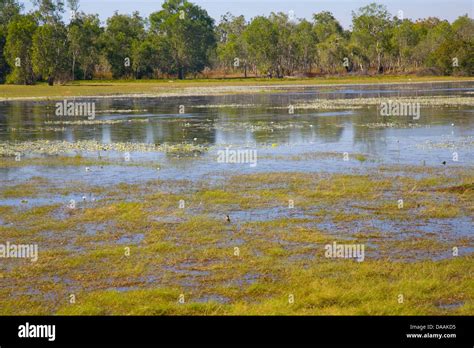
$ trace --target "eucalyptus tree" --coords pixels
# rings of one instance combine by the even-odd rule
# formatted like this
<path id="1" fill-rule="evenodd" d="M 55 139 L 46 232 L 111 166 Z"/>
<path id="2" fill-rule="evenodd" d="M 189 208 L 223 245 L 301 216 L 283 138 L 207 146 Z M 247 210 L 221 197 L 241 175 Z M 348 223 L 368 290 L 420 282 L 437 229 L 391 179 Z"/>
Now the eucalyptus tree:
<path id="1" fill-rule="evenodd" d="M 454 39 L 454 38 L 451 26 L 448 21 L 432 20 L 424 22 L 424 28 L 427 32 L 422 37 L 415 49 L 417 59 L 423 67 L 432 69 L 432 73 L 438 74 L 443 73 L 448 73 L 450 69 L 445 69 L 444 66 L 450 63 L 445 60 L 449 59 L 449 52 L 445 50 L 450 41 Z"/>
<path id="2" fill-rule="evenodd" d="M 63 0 L 31 0 L 36 8 L 35 14 L 37 17 L 40 23 L 56 24 L 61 21 L 62 14 L 64 13 L 64 7 L 65 5 Z"/>
<path id="3" fill-rule="evenodd" d="M 145 40 L 141 41 L 142 42 L 135 41 L 132 48 L 132 66 L 136 78 L 156 78 L 173 72 L 172 68 L 168 65 L 172 58 L 169 44 L 162 37 L 151 32 L 149 32 Z"/>
<path id="4" fill-rule="evenodd" d="M 300 71 L 309 74 L 313 66 L 317 59 L 317 51 L 316 46 L 317 42 L 317 38 L 316 34 L 313 29 L 313 25 L 309 21 L 305 20 L 301 20 L 296 26 L 293 35 L 293 39 L 291 40 L 295 42 L 295 59 L 297 64 L 300 68 Z"/>
<path id="5" fill-rule="evenodd" d="M 101 38 L 101 42 L 104 48 L 104 52 L 111 66 L 112 73 L 114 78 L 132 77 L 133 73 L 132 60 L 133 48 L 136 44 L 143 41 L 145 37 L 145 21 L 136 11 L 131 15 L 118 14 L 117 11 L 113 16 L 108 19 L 105 31 Z"/>
<path id="6" fill-rule="evenodd" d="M 442 21 L 430 29 L 422 42 L 424 46 L 426 55 L 425 58 L 425 66 L 429 68 L 434 68 L 436 73 L 449 74 L 474 75 L 474 23 L 472 19 L 467 16 L 461 16 L 451 24 L 446 21 Z"/>
<path id="7" fill-rule="evenodd" d="M 256 69 L 261 73 L 266 74 L 271 77 L 277 73 L 278 59 L 278 54 L 279 54 L 277 45 L 278 39 L 278 33 L 275 26 L 273 24 L 269 19 L 263 16 L 259 16 L 254 18 L 244 31 L 243 36 L 248 47 L 249 57 L 255 64 Z"/>
<path id="8" fill-rule="evenodd" d="M 285 75 L 291 75 L 297 68 L 297 43 L 299 39 L 296 34 L 296 24 L 294 19 L 290 19 L 288 14 L 280 12 L 278 13 L 270 13 L 269 19 L 273 26 L 273 30 L 276 34 L 276 41 L 273 43 L 276 47 L 276 64 L 275 69 L 277 77 L 282 77 Z"/>
<path id="9" fill-rule="evenodd" d="M 67 0 L 67 3 L 69 10 L 70 8 L 71 14 L 72 19 L 74 19 L 77 13 L 79 12 L 80 4 L 79 5 L 80 1 L 78 0 Z"/>
<path id="10" fill-rule="evenodd" d="M 454 73 L 459 73 L 470 76 L 474 76 L 474 20 L 467 15 L 461 16 L 451 24 L 454 35 L 454 40 L 452 40 L 453 46 L 449 52 L 449 57 L 452 64 L 450 64 Z"/>
<path id="11" fill-rule="evenodd" d="M 67 3 L 70 10 L 70 16 L 71 20 L 70 24 L 68 28 L 68 32 L 69 48 L 72 59 L 72 79 L 75 80 L 76 61 L 81 49 L 80 44 L 80 37 L 81 35 L 79 25 L 77 25 L 77 18 L 79 7 L 79 0 L 67 0 Z"/>
<path id="12" fill-rule="evenodd" d="M 38 27 L 33 37 L 32 55 L 33 69 L 35 73 L 47 81 L 50 86 L 57 82 L 67 82 L 70 78 L 70 62 L 68 58 L 69 45 L 67 37 L 67 30 L 63 23 L 47 23 Z"/>
<path id="13" fill-rule="evenodd" d="M 92 78 L 95 64 L 99 61 L 99 56 L 101 48 L 100 38 L 103 32 L 102 28 L 100 26 L 100 21 L 97 15 L 90 15 L 80 12 L 82 13 L 72 12 L 75 13 L 67 29 L 68 30 L 69 52 L 71 63 L 72 75 L 74 80 L 75 75 L 79 73 L 83 79 L 87 79 Z"/>
<path id="14" fill-rule="evenodd" d="M 210 64 L 210 59 L 212 51 L 216 49 L 216 39 L 214 31 L 214 21 L 204 9 L 185 0 L 168 0 L 163 3 L 161 11 L 155 12 L 150 15 L 150 29 L 168 43 L 171 55 L 170 65 L 172 70 L 177 72 L 179 79 L 184 79 L 187 73 L 197 73 L 201 71 Z"/>
<path id="15" fill-rule="evenodd" d="M 414 50 L 420 39 L 419 33 L 416 29 L 416 25 L 412 21 L 408 19 L 398 21 L 394 26 L 392 32 L 391 43 L 393 47 L 398 69 L 405 71 L 414 64 L 413 58 Z"/>
<path id="16" fill-rule="evenodd" d="M 334 73 L 343 68 L 344 64 L 344 59 L 348 59 L 347 55 L 348 45 L 343 28 L 331 12 L 324 11 L 313 15 L 313 28 L 317 59 L 317 64 L 322 72 L 330 72 Z"/>
<path id="17" fill-rule="evenodd" d="M 352 24 L 353 28 L 352 35 L 353 44 L 358 47 L 361 52 L 370 59 L 371 66 L 376 67 L 378 72 L 383 72 L 383 65 L 384 54 L 389 51 L 391 28 L 392 25 L 390 16 L 385 6 L 376 3 L 372 3 L 352 13 L 353 19 Z"/>
<path id="18" fill-rule="evenodd" d="M 38 24 L 35 17 L 30 14 L 25 15 L 17 15 L 11 20 L 7 27 L 6 43 L 4 49 L 4 53 L 6 60 L 10 67 L 10 72 L 7 78 L 7 83 L 24 84 L 29 85 L 35 83 L 35 76 L 33 71 L 33 67 L 31 54 L 31 50 L 33 43 L 33 37 L 38 27 Z"/>
<path id="19" fill-rule="evenodd" d="M 314 23 L 313 28 L 315 34 L 318 42 L 323 42 L 331 36 L 335 34 L 342 36 L 343 34 L 343 29 L 341 25 L 333 15 L 331 12 L 326 11 L 322 11 L 313 15 L 313 19 Z"/>
<path id="20" fill-rule="evenodd" d="M 60 0 L 32 0 L 36 7 L 35 13 L 40 25 L 33 36 L 32 57 L 33 71 L 39 76 L 46 80 L 50 86 L 57 82 L 65 82 L 71 78 L 68 58 L 69 52 L 69 44 L 66 27 L 62 21 L 62 15 L 64 12 L 64 1 Z"/>
<path id="21" fill-rule="evenodd" d="M 324 73 L 339 73 L 345 71 L 350 70 L 351 62 L 349 59 L 349 43 L 344 37 L 335 33 L 328 37 L 322 42 L 317 45 L 318 49 L 319 64 L 321 68 Z"/>
<path id="22" fill-rule="evenodd" d="M 236 17 L 229 13 L 228 14 L 223 15 L 219 24 L 216 28 L 217 44 L 217 57 L 221 67 L 226 71 L 231 67 L 235 70 L 243 70 L 245 78 L 246 77 L 249 64 L 248 46 L 243 37 L 247 24 L 243 15 Z"/>
<path id="23" fill-rule="evenodd" d="M 8 25 L 15 16 L 19 15 L 22 7 L 16 0 L 2 0 L 0 3 L 0 83 L 4 83 L 7 76 L 11 70 L 7 62 L 4 54 L 4 50 L 6 42 L 7 36 L 7 31 Z"/>

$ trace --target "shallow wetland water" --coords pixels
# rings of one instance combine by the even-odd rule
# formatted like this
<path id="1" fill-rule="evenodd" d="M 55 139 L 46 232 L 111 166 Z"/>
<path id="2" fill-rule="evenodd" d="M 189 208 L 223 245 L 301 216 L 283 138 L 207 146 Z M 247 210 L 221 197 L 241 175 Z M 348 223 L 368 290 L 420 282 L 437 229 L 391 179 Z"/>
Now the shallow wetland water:
<path id="1" fill-rule="evenodd" d="M 0 243 L 38 244 L 38 260 L 2 259 L 0 263 L 0 314 L 459 314 L 473 315 L 474 119 L 474 82 L 404 85 L 320 87 L 291 87 L 254 94 L 183 97 L 76 99 L 95 103 L 96 118 L 55 116 L 56 100 L 0 102 Z M 331 243 L 364 245 L 364 260 L 328 258 L 324 248 Z M 420 103 L 420 116 L 380 116 L 380 103 L 391 101 Z M 223 163 L 218 159 L 226 150 L 251 154 L 244 163 Z M 404 294 L 405 304 L 397 303 L 398 294 Z M 73 304 L 69 300 L 72 293 L 78 300 Z M 289 305 L 289 295 L 297 300 Z"/>

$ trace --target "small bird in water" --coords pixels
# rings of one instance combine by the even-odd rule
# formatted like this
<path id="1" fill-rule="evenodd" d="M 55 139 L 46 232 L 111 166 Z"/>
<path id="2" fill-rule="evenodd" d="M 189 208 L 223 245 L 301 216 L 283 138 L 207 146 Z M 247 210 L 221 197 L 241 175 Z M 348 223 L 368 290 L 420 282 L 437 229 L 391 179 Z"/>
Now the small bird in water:
<path id="1" fill-rule="evenodd" d="M 90 172 L 90 168 L 88 167 L 85 168 L 86 172 Z"/>
<path id="2" fill-rule="evenodd" d="M 229 223 L 231 222 L 230 217 L 229 215 L 226 215 L 226 222 Z"/>
<path id="3" fill-rule="evenodd" d="M 446 161 L 443 161 L 442 164 L 445 165 L 446 165 Z"/>

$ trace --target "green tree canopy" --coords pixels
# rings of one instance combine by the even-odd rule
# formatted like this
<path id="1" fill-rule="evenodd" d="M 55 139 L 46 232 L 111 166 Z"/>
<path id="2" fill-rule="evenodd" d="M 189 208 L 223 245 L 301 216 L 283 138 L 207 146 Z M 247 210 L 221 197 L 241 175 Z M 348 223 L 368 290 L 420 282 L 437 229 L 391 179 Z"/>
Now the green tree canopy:
<path id="1" fill-rule="evenodd" d="M 104 52 L 111 66 L 113 75 L 116 78 L 121 78 L 132 75 L 132 47 L 137 42 L 142 42 L 145 37 L 144 19 L 136 12 L 132 15 L 124 15 L 116 13 L 107 20 L 107 27 L 102 38 L 102 42 L 104 46 Z"/>
<path id="2" fill-rule="evenodd" d="M 150 20 L 151 30 L 160 35 L 169 44 L 171 55 L 171 59 L 170 63 L 172 70 L 177 72 L 180 79 L 184 78 L 186 73 L 194 73 L 202 71 L 210 62 L 211 51 L 216 48 L 216 40 L 214 32 L 214 21 L 204 9 L 185 0 L 166 0 L 162 6 L 163 10 L 150 14 Z"/>
<path id="3" fill-rule="evenodd" d="M 246 28 L 246 22 L 244 16 L 235 17 L 229 13 L 228 13 L 222 17 L 221 21 L 216 28 L 216 34 L 218 42 L 217 49 L 217 54 L 219 61 L 226 71 L 230 66 L 234 69 L 243 69 L 245 76 L 247 75 L 248 59 L 248 49 L 247 44 L 243 37 L 243 33 Z"/>
<path id="4" fill-rule="evenodd" d="M 277 46 L 278 38 L 278 33 L 276 28 L 268 18 L 262 16 L 258 16 L 252 20 L 250 24 L 247 27 L 244 33 L 244 38 L 248 47 L 249 55 L 250 58 L 254 63 L 256 67 L 260 72 L 272 75 L 276 74 L 278 62 L 278 50 Z"/>
<path id="5" fill-rule="evenodd" d="M 382 68 L 382 59 L 389 48 L 390 40 L 391 21 L 390 16 L 385 6 L 379 4 L 374 3 L 361 8 L 352 14 L 353 18 L 353 24 L 352 39 L 355 46 L 357 46 L 362 54 L 369 58 L 370 66 L 376 66 L 378 71 L 380 72 Z"/>
<path id="6" fill-rule="evenodd" d="M 47 80 L 49 85 L 53 85 L 56 81 L 63 82 L 69 80 L 70 76 L 68 53 L 69 52 L 66 27 L 61 22 L 55 23 L 47 23 L 39 27 L 36 31 L 33 37 L 32 56 L 33 69 L 36 74 L 40 75 Z"/>
<path id="7" fill-rule="evenodd" d="M 89 15 L 82 13 L 76 13 L 68 28 L 69 53 L 71 61 L 72 74 L 73 80 L 77 73 L 81 73 L 83 79 L 91 78 L 95 65 L 99 60 L 101 46 L 100 45 L 100 38 L 103 32 L 102 28 L 100 26 L 100 21 L 97 15 Z"/>
<path id="8" fill-rule="evenodd" d="M 21 84 L 33 84 L 35 80 L 32 63 L 31 52 L 33 41 L 33 37 L 37 29 L 38 25 L 33 15 L 18 15 L 8 24 L 7 31 L 7 38 L 4 51 L 7 61 L 11 69 L 11 73 L 8 75 L 7 82 Z"/>
<path id="9" fill-rule="evenodd" d="M 217 25 L 204 9 L 186 0 L 164 0 L 161 9 L 144 19 L 137 11 L 131 15 L 114 13 L 103 26 L 97 15 L 79 12 L 79 0 L 31 0 L 36 7 L 26 15 L 22 15 L 22 7 L 17 0 L 0 0 L 0 82 L 34 83 L 36 79 L 46 79 L 50 83 L 71 79 L 114 78 L 155 78 L 177 76 L 182 80 L 187 75 L 207 74 L 213 69 L 212 74 L 225 73 L 274 77 L 306 75 L 310 76 L 314 73 L 330 74 L 413 73 L 421 74 L 474 75 L 474 20 L 467 15 L 461 16 L 452 23 L 432 16 L 414 21 L 392 16 L 383 5 L 372 3 L 352 12 L 352 25 L 350 30 L 345 30 L 331 12 L 325 11 L 312 14 L 312 20 L 297 19 L 292 15 L 280 12 L 253 18 L 248 21 L 243 17 L 226 13 Z M 65 26 L 64 18 L 65 3 L 72 13 Z"/>
<path id="10" fill-rule="evenodd" d="M 322 11 L 324 12 L 317 13 L 313 15 L 314 23 L 314 30 L 316 37 L 319 42 L 323 42 L 331 36 L 335 34 L 342 36 L 343 32 L 342 26 L 340 24 L 335 18 L 332 13 L 326 11 Z"/>
<path id="11" fill-rule="evenodd" d="M 15 16 L 19 15 L 20 11 L 22 7 L 16 0 L 2 0 L 0 3 L 0 83 L 4 83 L 7 75 L 11 71 L 4 54 L 4 50 L 7 38 L 7 29 L 8 25 Z"/>

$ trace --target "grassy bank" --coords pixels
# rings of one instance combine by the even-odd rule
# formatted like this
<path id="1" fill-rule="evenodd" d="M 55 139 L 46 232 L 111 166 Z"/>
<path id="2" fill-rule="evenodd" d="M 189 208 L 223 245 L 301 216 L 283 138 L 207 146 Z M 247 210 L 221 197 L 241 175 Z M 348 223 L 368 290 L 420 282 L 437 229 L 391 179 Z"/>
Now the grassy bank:
<path id="1" fill-rule="evenodd" d="M 326 86 L 352 84 L 414 83 L 460 81 L 474 81 L 473 77 L 431 76 L 427 77 L 407 76 L 377 76 L 367 77 L 354 76 L 350 77 L 338 77 L 295 79 L 291 78 L 283 79 L 267 79 L 259 78 L 237 79 L 219 79 L 179 80 L 105 81 L 79 81 L 60 86 L 52 86 L 42 83 L 32 86 L 0 85 L 0 100 L 17 99 L 51 99 L 75 97 L 96 96 L 131 95 L 164 96 L 171 95 L 210 95 L 232 93 L 259 93 L 266 92 L 270 88 L 299 85 L 310 86 Z"/>

